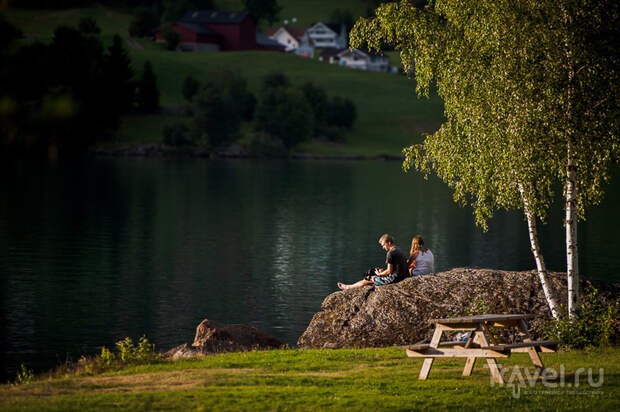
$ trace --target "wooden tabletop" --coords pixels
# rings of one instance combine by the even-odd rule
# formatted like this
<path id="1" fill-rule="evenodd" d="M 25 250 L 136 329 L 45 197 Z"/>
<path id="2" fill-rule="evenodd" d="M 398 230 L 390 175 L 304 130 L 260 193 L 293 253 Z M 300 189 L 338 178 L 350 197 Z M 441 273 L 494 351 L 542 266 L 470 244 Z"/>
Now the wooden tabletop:
<path id="1" fill-rule="evenodd" d="M 429 323 L 436 324 L 456 324 L 469 323 L 492 322 L 510 321 L 533 318 L 535 316 L 532 314 L 486 314 L 482 315 L 477 315 L 473 316 L 461 317 L 438 319 L 433 319 L 429 320 Z"/>

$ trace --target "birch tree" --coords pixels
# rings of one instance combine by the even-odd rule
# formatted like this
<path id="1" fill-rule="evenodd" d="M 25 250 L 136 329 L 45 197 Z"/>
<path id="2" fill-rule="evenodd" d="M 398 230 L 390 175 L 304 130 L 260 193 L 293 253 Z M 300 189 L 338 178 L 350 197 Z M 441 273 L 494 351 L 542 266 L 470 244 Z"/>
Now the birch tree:
<path id="1" fill-rule="evenodd" d="M 566 202 L 567 266 L 569 293 L 569 313 L 574 314 L 578 293 L 578 281 L 576 231 L 578 217 L 584 217 L 585 207 L 601 200 L 603 184 L 609 179 L 609 165 L 618 155 L 617 55 L 612 42 L 619 9 L 612 1 L 593 4 L 577 1 L 436 0 L 420 10 L 406 1 L 379 6 L 373 19 L 359 19 L 351 33 L 352 45 L 357 48 L 364 43 L 377 50 L 386 43 L 396 46 L 407 73 L 415 70 L 417 94 L 427 96 L 433 84 L 445 103 L 446 121 L 436 133 L 426 137 L 424 144 L 406 147 L 404 169 L 414 166 L 425 173 L 434 172 L 453 189 L 455 201 L 473 206 L 476 223 L 486 229 L 486 222 L 496 209 L 521 208 L 526 218 L 531 246 L 542 287 L 553 315 L 557 318 L 558 310 L 547 280 L 547 272 L 537 236 L 537 221 L 544 222 L 552 202 L 554 182 L 563 182 Z"/>

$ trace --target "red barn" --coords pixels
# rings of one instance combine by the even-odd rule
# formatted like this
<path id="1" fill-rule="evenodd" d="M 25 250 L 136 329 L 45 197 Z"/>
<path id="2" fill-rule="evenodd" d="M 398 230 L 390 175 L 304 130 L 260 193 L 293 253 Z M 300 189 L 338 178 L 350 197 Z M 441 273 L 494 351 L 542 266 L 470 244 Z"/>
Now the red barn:
<path id="1" fill-rule="evenodd" d="M 173 30 L 180 34 L 181 38 L 180 48 L 187 50 L 195 50 L 210 51 L 220 50 L 225 51 L 252 50 L 257 48 L 256 33 L 256 25 L 252 17 L 245 11 L 221 11 L 208 10 L 204 11 L 190 11 L 177 22 L 173 23 Z M 155 37 L 161 41 L 161 33 L 157 32 Z"/>

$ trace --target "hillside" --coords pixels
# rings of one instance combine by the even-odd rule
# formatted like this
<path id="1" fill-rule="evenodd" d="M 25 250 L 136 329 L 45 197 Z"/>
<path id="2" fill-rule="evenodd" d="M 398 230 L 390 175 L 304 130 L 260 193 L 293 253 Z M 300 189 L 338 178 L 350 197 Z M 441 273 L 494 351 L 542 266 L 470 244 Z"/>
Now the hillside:
<path id="1" fill-rule="evenodd" d="M 131 18 L 128 13 L 97 6 L 92 8 L 57 11 L 31 11 L 12 9 L 6 11 L 7 18 L 23 30 L 29 39 L 49 40 L 55 27 L 61 24 L 76 25 L 80 18 L 87 16 L 95 18 L 102 30 L 101 36 L 108 44 L 116 32 L 124 38 L 132 59 L 135 71 L 139 73 L 147 60 L 151 62 L 158 80 L 162 106 L 177 106 L 186 104 L 181 93 L 181 84 L 188 74 L 199 80 L 207 78 L 211 70 L 225 68 L 239 73 L 247 79 L 251 92 L 258 93 L 263 76 L 274 71 L 284 72 L 296 84 L 311 81 L 327 90 L 329 95 L 348 97 L 356 104 L 358 116 L 353 130 L 346 135 L 344 142 L 338 144 L 314 141 L 301 144 L 296 151 L 317 154 L 355 154 L 359 155 L 398 154 L 404 146 L 421 141 L 421 135 L 436 130 L 442 122 L 443 102 L 436 96 L 426 99 L 417 99 L 415 92 L 415 82 L 403 76 L 382 73 L 362 72 L 288 54 L 271 52 L 182 53 L 164 50 L 162 46 L 146 39 L 130 40 L 127 29 Z M 128 116 L 123 119 L 116 138 L 118 143 L 145 142 L 157 142 L 161 140 L 161 127 L 172 120 L 170 116 L 158 115 L 154 116 Z M 283 8 L 281 16 L 296 15 L 299 25 L 327 17 L 335 7 L 354 9 L 360 14 L 365 10 L 365 2 L 352 0 L 336 3 L 316 0 L 311 2 L 281 1 Z M 240 1 L 220 2 L 220 7 L 233 9 L 239 7 Z"/>

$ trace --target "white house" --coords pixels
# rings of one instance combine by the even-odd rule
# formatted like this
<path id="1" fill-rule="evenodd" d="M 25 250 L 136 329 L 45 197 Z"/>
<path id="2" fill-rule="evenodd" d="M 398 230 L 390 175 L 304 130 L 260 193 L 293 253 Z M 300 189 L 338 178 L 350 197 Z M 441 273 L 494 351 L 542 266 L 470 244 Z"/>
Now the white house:
<path id="1" fill-rule="evenodd" d="M 299 28 L 283 27 L 279 28 L 270 30 L 268 33 L 269 38 L 273 39 L 285 47 L 285 52 L 292 52 L 298 49 L 301 43 L 301 39 L 307 30 Z"/>
<path id="2" fill-rule="evenodd" d="M 367 50 L 353 49 L 344 49 L 337 54 L 336 56 L 340 65 L 356 69 L 365 70 L 384 72 L 388 71 L 389 67 L 389 60 L 386 56 L 374 53 Z"/>
<path id="3" fill-rule="evenodd" d="M 343 24 L 327 24 L 319 22 L 312 25 L 305 33 L 304 37 L 317 48 L 334 48 L 341 49 L 347 47 L 347 35 L 345 27 Z"/>

